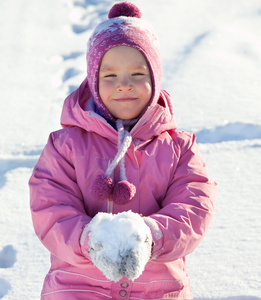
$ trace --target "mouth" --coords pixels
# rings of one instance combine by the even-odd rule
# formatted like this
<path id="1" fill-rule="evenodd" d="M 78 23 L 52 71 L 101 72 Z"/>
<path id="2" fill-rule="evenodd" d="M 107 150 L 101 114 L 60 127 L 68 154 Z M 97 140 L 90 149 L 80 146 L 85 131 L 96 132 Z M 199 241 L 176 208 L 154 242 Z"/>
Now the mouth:
<path id="1" fill-rule="evenodd" d="M 124 102 L 133 101 L 137 99 L 138 98 L 132 97 L 121 97 L 123 98 L 118 98 L 113 100 L 120 102 Z"/>

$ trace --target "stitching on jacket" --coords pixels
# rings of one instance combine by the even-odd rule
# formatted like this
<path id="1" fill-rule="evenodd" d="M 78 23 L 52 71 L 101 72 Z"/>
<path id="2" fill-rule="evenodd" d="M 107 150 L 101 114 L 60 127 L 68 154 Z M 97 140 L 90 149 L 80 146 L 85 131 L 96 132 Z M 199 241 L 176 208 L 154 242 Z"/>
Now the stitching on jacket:
<path id="1" fill-rule="evenodd" d="M 183 278 L 175 280 L 156 280 L 144 282 L 140 282 L 136 281 L 133 283 L 133 285 L 138 284 L 145 284 L 145 285 L 153 283 L 168 282 L 172 283 L 182 281 L 186 279 L 188 279 L 188 277 L 183 277 Z"/>
<path id="2" fill-rule="evenodd" d="M 74 275 L 88 278 L 95 281 L 104 282 L 110 283 L 112 281 L 108 280 L 105 280 L 93 278 L 89 276 L 82 274 L 71 272 L 66 271 L 62 270 L 55 270 L 50 272 L 47 274 L 51 276 L 52 274 L 59 273 L 63 273 L 70 274 Z"/>
<path id="3" fill-rule="evenodd" d="M 62 292 L 90 292 L 102 295 L 108 298 L 112 299 L 112 297 L 102 293 L 95 291 L 89 290 L 73 289 L 67 289 L 69 290 L 65 289 L 67 290 L 59 290 L 46 293 L 44 293 L 40 294 L 43 296 L 52 294 Z"/>

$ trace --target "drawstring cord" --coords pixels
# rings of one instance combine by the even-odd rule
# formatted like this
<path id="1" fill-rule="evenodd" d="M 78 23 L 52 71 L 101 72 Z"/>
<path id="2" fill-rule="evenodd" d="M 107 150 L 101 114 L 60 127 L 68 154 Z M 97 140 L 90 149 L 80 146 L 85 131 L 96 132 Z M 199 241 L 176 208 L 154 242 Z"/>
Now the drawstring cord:
<path id="1" fill-rule="evenodd" d="M 116 125 L 118 133 L 118 150 L 116 155 L 112 161 L 109 164 L 104 174 L 98 175 L 93 184 L 92 190 L 92 194 L 95 199 L 100 200 L 109 200 L 112 198 L 113 202 L 117 204 L 125 204 L 129 202 L 134 196 L 136 192 L 135 186 L 129 182 L 128 182 L 126 174 L 125 163 L 125 155 L 132 141 L 132 137 L 128 131 L 124 129 L 124 122 L 119 118 L 116 122 Z M 119 163 L 120 170 L 120 181 L 115 184 L 113 180 L 113 171 Z M 127 121 L 125 127 L 129 126 L 133 124 Z M 133 123 L 136 120 L 132 120 Z"/>
<path id="2" fill-rule="evenodd" d="M 129 132 L 125 130 L 124 129 L 122 122 L 119 118 L 116 122 L 116 124 L 118 132 L 118 151 L 115 157 L 111 163 L 109 165 L 105 173 L 106 176 L 111 176 L 111 175 L 116 167 L 119 163 L 120 161 L 120 167 L 122 166 L 120 174 L 120 179 L 123 180 L 127 180 L 125 172 L 125 162 L 124 157 L 132 141 L 132 138 Z"/>

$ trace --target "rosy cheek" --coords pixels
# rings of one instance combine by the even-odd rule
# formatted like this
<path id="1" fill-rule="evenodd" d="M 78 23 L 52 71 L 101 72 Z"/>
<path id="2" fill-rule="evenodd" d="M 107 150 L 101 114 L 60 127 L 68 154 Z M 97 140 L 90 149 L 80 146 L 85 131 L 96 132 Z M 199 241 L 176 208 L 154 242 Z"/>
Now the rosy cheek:
<path id="1" fill-rule="evenodd" d="M 102 81 L 100 84 L 100 88 L 108 89 L 113 87 L 114 85 L 115 84 L 111 81 L 107 80 L 106 81 Z"/>
<path id="2" fill-rule="evenodd" d="M 100 81 L 99 84 L 99 93 L 101 94 L 105 93 L 111 88 L 111 84 L 108 82 L 104 81 Z"/>

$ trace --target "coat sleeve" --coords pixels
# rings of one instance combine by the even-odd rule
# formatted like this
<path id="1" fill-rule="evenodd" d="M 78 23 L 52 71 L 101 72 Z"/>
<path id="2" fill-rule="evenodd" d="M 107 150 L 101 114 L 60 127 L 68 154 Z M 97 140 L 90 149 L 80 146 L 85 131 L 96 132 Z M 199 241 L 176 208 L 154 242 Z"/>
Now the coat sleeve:
<path id="1" fill-rule="evenodd" d="M 174 145 L 178 158 L 176 167 L 167 192 L 161 204 L 162 208 L 156 213 L 149 217 L 154 240 L 153 257 L 157 262 L 169 262 L 185 256 L 193 251 L 199 244 L 205 235 L 213 214 L 217 187 L 216 183 L 209 180 L 207 168 L 201 157 L 199 150 L 196 144 L 196 139 L 195 135 L 183 132 L 179 133 L 173 132 L 172 134 Z"/>
<path id="2" fill-rule="evenodd" d="M 49 138 L 48 142 L 42 153 L 29 181 L 30 193 L 30 205 L 33 223 L 36 234 L 45 247 L 53 254 L 57 257 L 70 264 L 84 268 L 90 261 L 87 253 L 84 254 L 80 244 L 80 236 L 85 226 L 89 223 L 91 219 L 86 213 L 81 192 L 76 181 L 75 171 L 70 156 L 71 152 L 67 144 L 62 147 L 56 147 L 54 137 L 56 133 L 52 133 Z M 63 152 L 59 149 L 63 148 Z"/>

